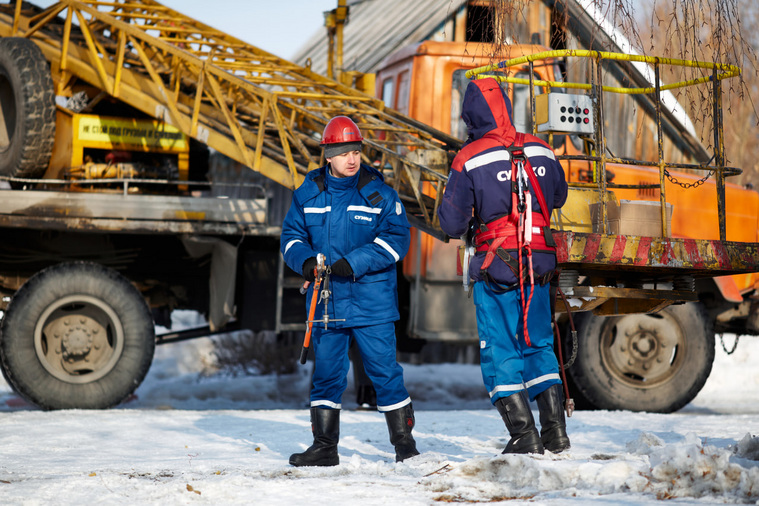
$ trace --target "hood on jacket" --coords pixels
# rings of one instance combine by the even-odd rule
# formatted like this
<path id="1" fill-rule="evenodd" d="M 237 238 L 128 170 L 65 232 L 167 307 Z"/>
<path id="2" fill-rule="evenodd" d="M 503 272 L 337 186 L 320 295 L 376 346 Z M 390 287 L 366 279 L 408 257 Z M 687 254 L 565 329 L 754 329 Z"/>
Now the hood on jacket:
<path id="1" fill-rule="evenodd" d="M 516 131 L 512 122 L 512 106 L 510 100 L 495 78 L 487 78 L 469 82 L 466 89 L 462 106 L 462 118 L 467 126 L 468 134 L 467 143 L 483 138 L 487 133 L 492 132 L 510 142 L 513 141 Z"/>

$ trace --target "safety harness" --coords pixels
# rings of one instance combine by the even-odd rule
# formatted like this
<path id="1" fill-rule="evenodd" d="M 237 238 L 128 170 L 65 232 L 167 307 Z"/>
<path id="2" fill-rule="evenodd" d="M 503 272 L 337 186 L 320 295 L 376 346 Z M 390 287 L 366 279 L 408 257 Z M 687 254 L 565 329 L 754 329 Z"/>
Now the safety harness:
<path id="1" fill-rule="evenodd" d="M 510 214 L 498 218 L 488 223 L 484 223 L 478 218 L 479 228 L 474 235 L 474 244 L 477 252 L 487 252 L 481 267 L 482 278 L 488 279 L 487 270 L 496 256 L 505 262 L 514 273 L 518 281 L 514 288 L 519 287 L 524 318 L 526 323 L 535 281 L 535 274 L 533 270 L 532 252 L 536 251 L 555 254 L 556 248 L 551 231 L 548 210 L 542 191 L 528 159 L 524 153 L 524 133 L 517 133 L 514 142 L 510 146 L 502 137 L 497 138 L 509 150 L 512 167 L 511 174 L 511 190 L 512 202 Z M 532 210 L 531 190 L 540 206 L 540 212 Z M 542 285 L 549 281 L 554 272 L 550 271 L 538 281 Z M 525 299 L 524 289 L 525 281 L 529 276 L 530 296 Z M 524 334 L 526 345 L 531 345 L 526 324 L 524 324 Z M 526 255 L 527 265 L 522 261 Z M 510 252 L 516 255 L 515 259 Z"/>

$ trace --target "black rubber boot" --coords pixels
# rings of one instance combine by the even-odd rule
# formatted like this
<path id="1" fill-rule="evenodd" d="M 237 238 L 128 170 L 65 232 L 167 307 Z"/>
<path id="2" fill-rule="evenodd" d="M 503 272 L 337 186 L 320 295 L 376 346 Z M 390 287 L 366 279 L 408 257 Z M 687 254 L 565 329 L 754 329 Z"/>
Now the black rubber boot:
<path id="1" fill-rule="evenodd" d="M 502 453 L 534 453 L 543 454 L 544 450 L 529 404 L 524 394 L 520 392 L 497 400 L 495 406 L 502 417 L 511 436 L 510 440 Z"/>
<path id="2" fill-rule="evenodd" d="M 297 467 L 308 466 L 335 466 L 339 464 L 339 458 L 337 450 L 337 446 L 339 438 L 339 420 L 340 410 L 319 408 L 310 408 L 312 428 L 314 438 L 314 442 L 305 452 L 291 455 L 289 461 L 290 464 Z"/>
<path id="3" fill-rule="evenodd" d="M 566 424 L 564 414 L 563 403 L 564 397 L 561 389 L 561 385 L 553 385 L 536 396 L 536 400 L 539 408 L 541 429 L 541 438 L 544 448 L 554 453 L 558 453 L 570 448 L 570 441 L 566 432 Z"/>
<path id="4" fill-rule="evenodd" d="M 415 442 L 411 434 L 412 430 L 415 425 L 414 415 L 412 405 L 409 404 L 396 410 L 385 412 L 386 421 L 388 426 L 391 444 L 395 447 L 396 455 L 396 462 L 401 462 L 406 459 L 418 455 Z"/>

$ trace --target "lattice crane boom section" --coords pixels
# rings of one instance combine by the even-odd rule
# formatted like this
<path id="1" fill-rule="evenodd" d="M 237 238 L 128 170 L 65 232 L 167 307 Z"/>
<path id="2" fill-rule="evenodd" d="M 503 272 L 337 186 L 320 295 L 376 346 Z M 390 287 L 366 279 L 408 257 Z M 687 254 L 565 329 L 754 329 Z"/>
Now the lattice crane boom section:
<path id="1" fill-rule="evenodd" d="M 190 136 L 286 187 L 297 188 L 306 172 L 322 164 L 319 142 L 322 130 L 331 117 L 341 114 L 353 117 L 366 138 L 363 160 L 382 169 L 388 183 L 398 189 L 414 225 L 442 237 L 435 218 L 448 170 L 450 156 L 462 146 L 460 141 L 385 107 L 382 101 L 266 52 L 151 0 L 115 1 L 86 1 L 62 0 L 43 10 L 25 3 L 0 6 L 0 36 L 25 36 L 36 42 L 50 62 L 58 94 L 65 94 L 66 86 L 74 78 L 81 79 L 146 114 L 172 124 Z"/>

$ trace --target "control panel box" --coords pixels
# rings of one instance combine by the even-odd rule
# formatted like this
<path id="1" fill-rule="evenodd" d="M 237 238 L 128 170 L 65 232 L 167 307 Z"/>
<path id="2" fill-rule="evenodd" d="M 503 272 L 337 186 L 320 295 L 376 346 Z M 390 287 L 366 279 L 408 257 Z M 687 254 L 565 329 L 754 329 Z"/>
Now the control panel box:
<path id="1" fill-rule="evenodd" d="M 557 93 L 552 92 L 535 96 L 537 132 L 556 132 L 582 134 L 594 134 L 594 128 L 592 99 L 589 95 Z"/>

